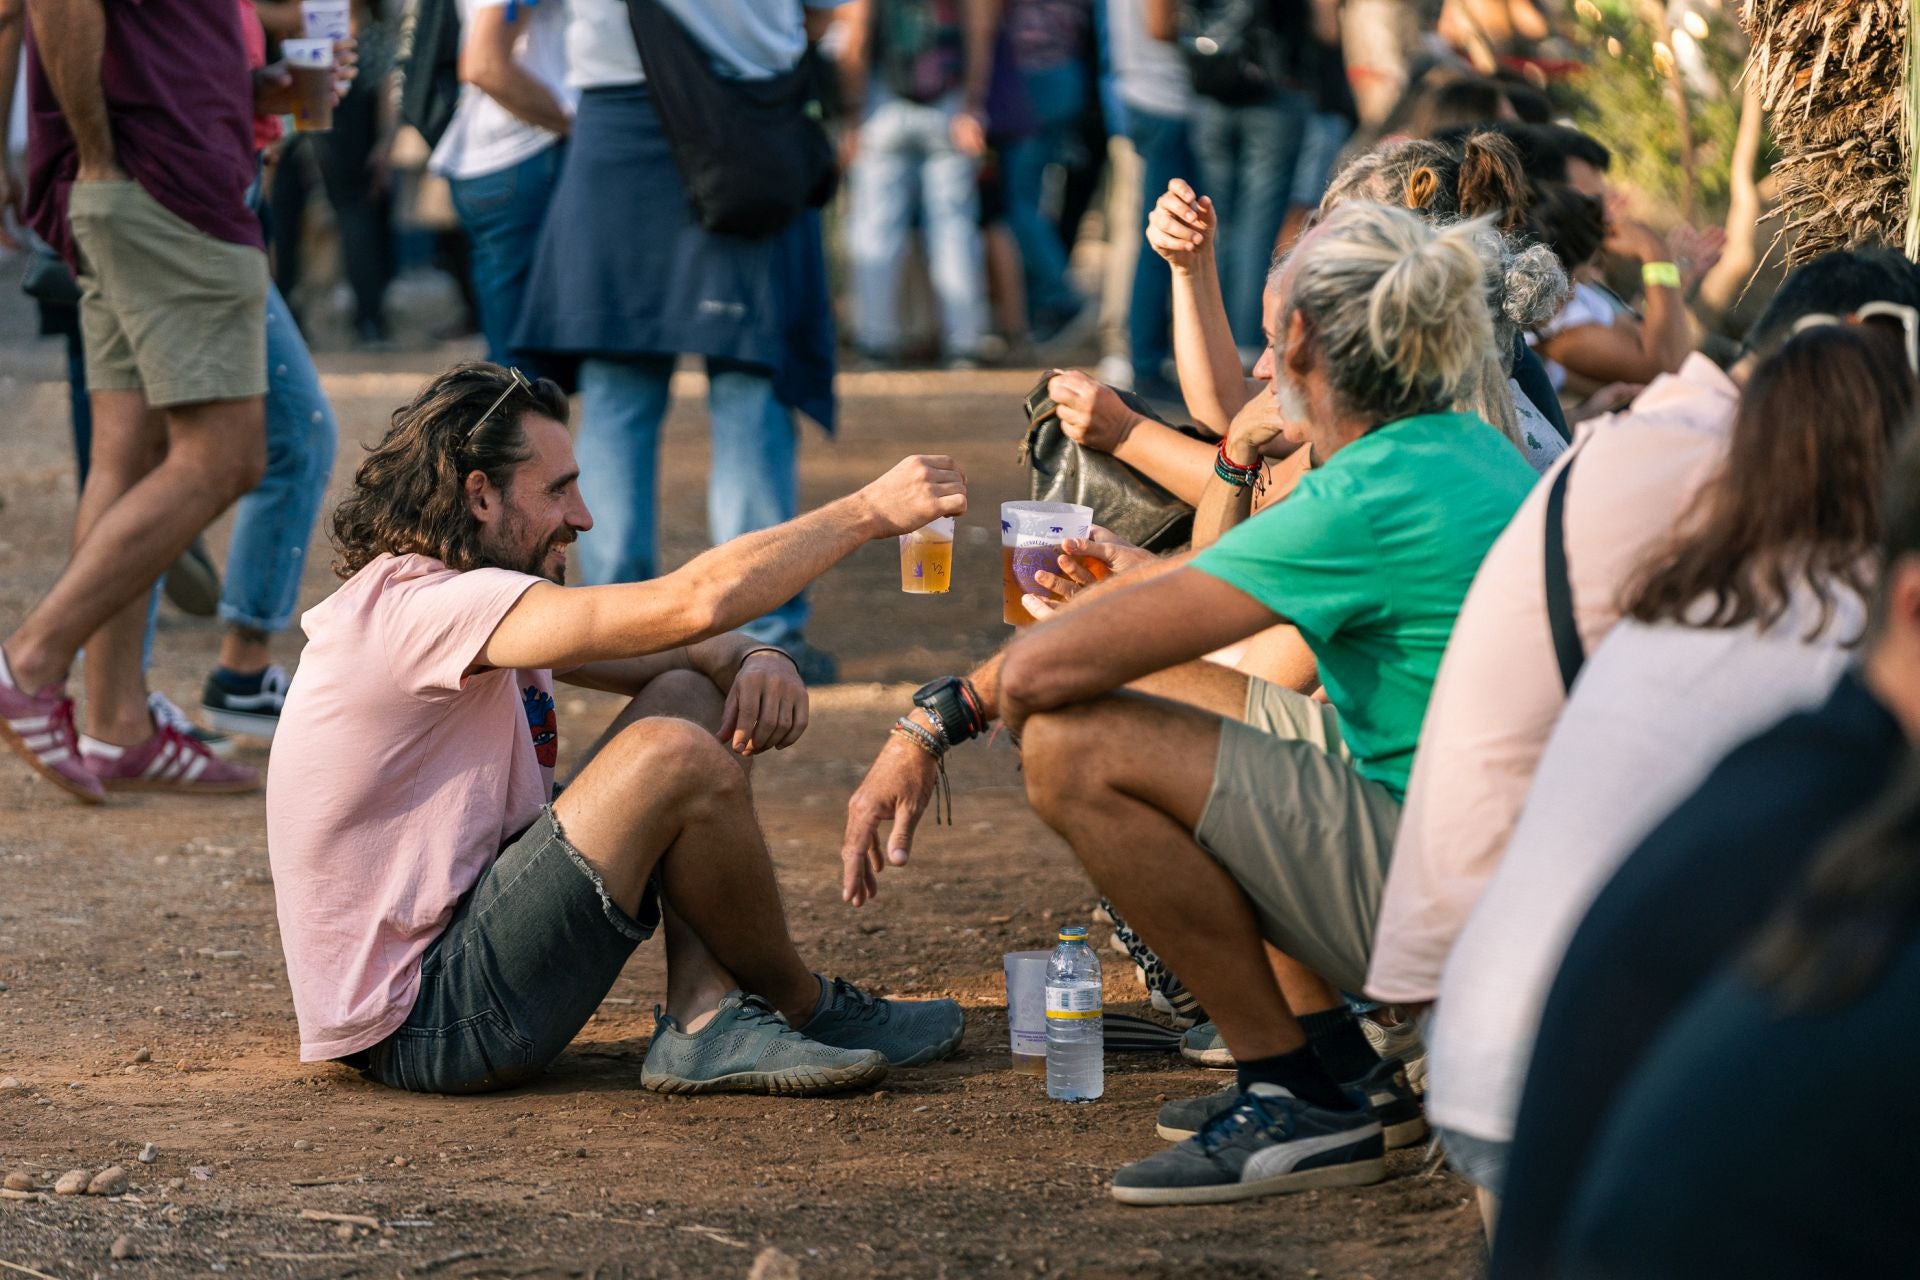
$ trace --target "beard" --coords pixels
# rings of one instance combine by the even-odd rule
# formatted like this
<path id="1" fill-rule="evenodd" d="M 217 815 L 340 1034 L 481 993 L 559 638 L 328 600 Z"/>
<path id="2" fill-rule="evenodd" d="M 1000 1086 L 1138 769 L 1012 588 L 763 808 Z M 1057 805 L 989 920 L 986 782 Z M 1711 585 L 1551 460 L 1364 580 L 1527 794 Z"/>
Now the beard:
<path id="1" fill-rule="evenodd" d="M 1283 368 L 1276 371 L 1271 385 L 1283 422 L 1305 426 L 1311 421 L 1311 411 L 1305 396 L 1288 371 Z"/>
<path id="2" fill-rule="evenodd" d="M 486 549 L 489 562 L 495 567 L 543 578 L 561 586 L 565 585 L 566 571 L 565 556 L 561 555 L 558 567 L 550 571 L 546 566 L 552 553 L 574 541 L 578 535 L 566 528 L 537 537 L 529 534 L 526 521 L 510 508 L 497 536 L 488 540 Z"/>

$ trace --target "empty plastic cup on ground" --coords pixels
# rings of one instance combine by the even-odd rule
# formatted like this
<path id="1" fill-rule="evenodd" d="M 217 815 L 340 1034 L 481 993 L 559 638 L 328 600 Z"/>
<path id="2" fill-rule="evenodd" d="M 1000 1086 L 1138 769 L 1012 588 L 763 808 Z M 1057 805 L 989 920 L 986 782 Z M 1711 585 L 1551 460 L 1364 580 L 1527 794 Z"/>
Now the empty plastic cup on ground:
<path id="1" fill-rule="evenodd" d="M 943 517 L 916 531 L 899 537 L 902 592 L 918 594 L 945 593 L 950 590 L 955 520 L 951 517 Z"/>
<path id="2" fill-rule="evenodd" d="M 1087 540 L 1092 527 L 1092 508 L 1078 504 L 1031 502 L 1008 502 L 1001 505 L 1003 576 L 1003 622 L 1019 627 L 1036 621 L 1021 601 L 1025 593 L 1047 595 L 1034 578 L 1037 572 L 1058 573 L 1063 543 L 1069 539 Z"/>
<path id="3" fill-rule="evenodd" d="M 1047 964 L 1051 953 L 1043 950 L 1006 953 L 1003 961 L 1007 992 L 1008 1017 L 1013 1068 L 1016 1073 L 1044 1078 L 1046 1067 L 1046 998 Z"/>
<path id="4" fill-rule="evenodd" d="M 284 40 L 281 45 L 282 53 L 292 75 L 295 99 L 294 121 L 296 132 L 325 131 L 331 129 L 334 86 L 334 42 L 330 39 L 300 38 Z"/>

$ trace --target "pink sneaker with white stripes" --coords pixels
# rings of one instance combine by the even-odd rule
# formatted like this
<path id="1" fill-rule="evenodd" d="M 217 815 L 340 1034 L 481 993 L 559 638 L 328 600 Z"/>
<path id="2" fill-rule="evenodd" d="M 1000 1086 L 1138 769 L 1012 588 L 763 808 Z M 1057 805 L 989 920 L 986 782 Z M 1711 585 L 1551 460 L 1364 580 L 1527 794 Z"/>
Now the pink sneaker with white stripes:
<path id="1" fill-rule="evenodd" d="M 261 776 L 255 769 L 216 757 L 208 746 L 171 724 L 159 724 L 151 737 L 136 746 L 121 747 L 83 736 L 79 739 L 82 758 L 102 786 L 111 791 L 165 791 L 198 794 L 222 794 L 252 792 L 261 788 Z"/>
<path id="2" fill-rule="evenodd" d="M 78 749 L 73 703 L 57 685 L 33 695 L 18 689 L 4 655 L 0 651 L 0 738 L 36 771 L 82 801 L 98 804 L 105 800 L 101 784 L 84 763 Z"/>

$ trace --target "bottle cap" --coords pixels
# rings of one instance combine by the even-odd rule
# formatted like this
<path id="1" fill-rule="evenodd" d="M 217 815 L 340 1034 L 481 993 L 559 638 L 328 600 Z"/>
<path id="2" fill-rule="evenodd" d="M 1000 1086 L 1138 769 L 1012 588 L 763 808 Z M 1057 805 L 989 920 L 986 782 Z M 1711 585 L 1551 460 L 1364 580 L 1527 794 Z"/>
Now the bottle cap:
<path id="1" fill-rule="evenodd" d="M 1075 925 L 1063 927 L 1057 934 L 1059 941 L 1085 941 L 1088 931 L 1086 926 Z"/>

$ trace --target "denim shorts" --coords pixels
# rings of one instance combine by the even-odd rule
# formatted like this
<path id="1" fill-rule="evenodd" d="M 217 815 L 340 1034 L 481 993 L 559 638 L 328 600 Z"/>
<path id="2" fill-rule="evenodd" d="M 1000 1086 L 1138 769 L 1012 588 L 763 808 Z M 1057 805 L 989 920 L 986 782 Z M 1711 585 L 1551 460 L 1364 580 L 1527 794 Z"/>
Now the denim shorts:
<path id="1" fill-rule="evenodd" d="M 448 926 L 423 955 L 417 1000 L 403 1025 L 374 1047 L 340 1060 L 380 1083 L 407 1090 L 448 1094 L 475 1093 L 512 1087 L 541 1073 L 557 1058 L 604 999 L 634 949 L 651 935 L 661 920 L 656 885 L 649 883 L 636 920 L 609 899 L 599 874 L 566 839 L 550 807 L 510 843 L 457 906 Z"/>
<path id="2" fill-rule="evenodd" d="M 1502 1194 L 1511 1144 L 1477 1137 L 1458 1130 L 1436 1127 L 1436 1135 L 1451 1167 L 1469 1182 L 1495 1196 Z"/>

